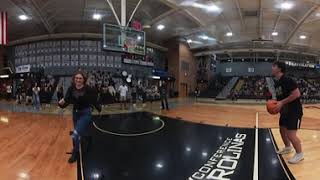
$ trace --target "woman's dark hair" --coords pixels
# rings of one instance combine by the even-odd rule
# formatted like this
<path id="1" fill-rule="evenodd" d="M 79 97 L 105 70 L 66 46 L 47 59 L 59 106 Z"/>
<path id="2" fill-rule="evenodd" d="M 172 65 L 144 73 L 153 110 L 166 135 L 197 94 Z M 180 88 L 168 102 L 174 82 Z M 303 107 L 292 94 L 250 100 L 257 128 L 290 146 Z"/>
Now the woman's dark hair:
<path id="1" fill-rule="evenodd" d="M 281 68 L 281 72 L 284 73 L 286 72 L 286 64 L 283 62 L 277 61 L 273 63 L 273 66 L 277 66 L 280 70 Z"/>
<path id="2" fill-rule="evenodd" d="M 85 86 L 87 81 L 87 77 L 86 73 L 81 70 L 79 70 L 73 75 L 72 80 L 72 84 L 74 87 L 75 83 L 75 76 L 79 74 L 83 77 L 84 81 L 84 84 Z"/>

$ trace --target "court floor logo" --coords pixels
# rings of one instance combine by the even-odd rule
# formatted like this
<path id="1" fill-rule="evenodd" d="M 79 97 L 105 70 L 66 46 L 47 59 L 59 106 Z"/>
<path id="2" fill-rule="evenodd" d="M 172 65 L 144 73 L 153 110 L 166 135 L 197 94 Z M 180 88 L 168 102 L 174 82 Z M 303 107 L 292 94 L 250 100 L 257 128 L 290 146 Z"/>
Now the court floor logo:
<path id="1" fill-rule="evenodd" d="M 245 134 L 241 134 L 237 133 L 234 138 L 226 138 L 222 145 L 219 148 L 205 164 L 196 172 L 190 177 L 189 176 L 188 180 L 208 180 L 212 179 L 217 180 L 229 180 L 237 166 L 239 160 L 241 155 L 244 144 L 244 140 L 246 139 L 247 135 Z"/>

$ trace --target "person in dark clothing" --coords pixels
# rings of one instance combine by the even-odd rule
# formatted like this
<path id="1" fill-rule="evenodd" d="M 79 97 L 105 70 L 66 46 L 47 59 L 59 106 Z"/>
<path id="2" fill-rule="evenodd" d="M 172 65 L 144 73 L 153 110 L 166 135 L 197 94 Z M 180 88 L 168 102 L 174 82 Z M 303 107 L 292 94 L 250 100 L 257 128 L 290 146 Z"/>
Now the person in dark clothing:
<path id="1" fill-rule="evenodd" d="M 131 99 L 133 106 L 133 108 L 136 108 L 137 92 L 137 88 L 136 85 L 133 85 L 132 89 L 131 94 L 132 99 Z"/>
<path id="2" fill-rule="evenodd" d="M 87 136 L 89 124 L 91 123 L 91 115 L 93 108 L 97 109 L 100 114 L 101 110 L 101 106 L 98 102 L 98 97 L 96 91 L 90 87 L 86 85 L 87 77 L 82 71 L 78 71 L 72 78 L 72 85 L 68 89 L 65 97 L 61 99 L 58 104 L 62 108 L 66 108 L 69 104 L 73 104 L 73 120 L 74 128 L 73 132 L 71 136 L 73 141 L 73 149 L 72 154 L 68 161 L 70 163 L 76 162 L 78 157 L 79 152 L 79 148 L 80 138 Z"/>
<path id="3" fill-rule="evenodd" d="M 197 99 L 200 95 L 200 91 L 198 87 L 198 85 L 195 89 L 195 96 Z"/>
<path id="4" fill-rule="evenodd" d="M 64 90 L 62 85 L 60 85 L 57 89 L 57 96 L 59 102 L 63 97 L 63 92 Z"/>
<path id="5" fill-rule="evenodd" d="M 162 81 L 159 91 L 160 91 L 160 96 L 162 108 L 163 109 L 169 110 L 167 95 L 167 89 L 165 81 Z"/>
<path id="6" fill-rule="evenodd" d="M 22 100 L 22 87 L 20 86 L 18 86 L 16 92 L 16 102 L 17 104 L 21 104 Z"/>
<path id="7" fill-rule="evenodd" d="M 26 91 L 26 105 L 32 104 L 32 100 L 33 94 L 32 87 L 30 84 Z"/>
<path id="8" fill-rule="evenodd" d="M 138 99 L 142 101 L 142 106 L 143 108 L 146 107 L 146 103 L 147 99 L 146 91 L 143 85 L 142 84 L 142 83 L 138 85 L 137 94 L 139 98 Z"/>
<path id="9" fill-rule="evenodd" d="M 302 150 L 301 142 L 297 135 L 297 132 L 300 127 L 303 114 L 302 103 L 301 105 L 300 98 L 301 94 L 297 84 L 293 79 L 285 75 L 286 65 L 282 62 L 275 62 L 272 67 L 272 74 L 276 79 L 275 87 L 277 100 L 278 102 L 275 111 L 280 113 L 280 121 L 279 119 L 280 132 L 283 142 L 285 146 L 282 150 L 278 151 L 278 154 L 287 154 L 293 151 L 291 144 L 292 144 L 296 152 L 296 153 L 288 162 L 292 164 L 296 164 L 305 158 L 304 157 Z"/>

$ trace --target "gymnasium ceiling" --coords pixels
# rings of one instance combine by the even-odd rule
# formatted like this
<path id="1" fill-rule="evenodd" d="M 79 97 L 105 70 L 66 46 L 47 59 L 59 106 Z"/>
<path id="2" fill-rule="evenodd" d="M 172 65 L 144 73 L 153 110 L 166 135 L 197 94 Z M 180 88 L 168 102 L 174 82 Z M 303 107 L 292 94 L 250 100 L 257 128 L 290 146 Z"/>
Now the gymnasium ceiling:
<path id="1" fill-rule="evenodd" d="M 189 44 L 192 49 L 211 49 L 217 47 L 227 48 L 232 45 L 247 46 L 251 46 L 255 44 L 267 44 L 271 46 L 275 45 L 290 48 L 296 46 L 302 47 L 302 51 L 308 51 L 309 49 L 320 50 L 320 0 L 292 0 L 288 1 L 280 0 L 142 0 L 133 18 L 141 21 L 146 28 L 147 41 L 162 45 L 167 40 L 175 37 L 183 41 L 189 40 Z M 102 24 L 106 22 L 108 23 L 117 24 L 116 19 L 107 1 L 110 1 L 113 5 L 115 10 L 120 20 L 121 6 L 121 0 L 0 0 L 0 11 L 7 11 L 9 15 L 9 37 L 11 41 L 34 36 L 61 33 L 102 33 Z M 139 1 L 140 0 L 127 0 L 127 21 Z M 92 16 L 95 12 L 102 15 L 101 21 L 93 20 Z M 31 18 L 26 21 L 22 21 L 17 17 L 23 13 Z M 156 30 L 159 24 L 166 26 L 162 31 Z M 260 38 L 269 41 L 263 42 L 258 41 L 252 42 Z M 226 36 L 227 32 L 232 32 L 232 36 Z M 272 36 L 272 32 L 277 32 L 278 36 Z M 305 39 L 301 39 L 301 35 L 305 36 Z"/>

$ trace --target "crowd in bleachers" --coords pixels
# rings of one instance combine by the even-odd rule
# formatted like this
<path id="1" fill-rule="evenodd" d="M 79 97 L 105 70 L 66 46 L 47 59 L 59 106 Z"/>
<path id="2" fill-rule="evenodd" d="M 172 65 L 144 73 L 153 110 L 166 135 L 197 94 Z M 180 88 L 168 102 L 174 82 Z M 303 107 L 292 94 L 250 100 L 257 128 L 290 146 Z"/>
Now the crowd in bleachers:
<path id="1" fill-rule="evenodd" d="M 127 101 L 134 104 L 138 101 L 140 101 L 144 104 L 148 101 L 152 102 L 160 99 L 160 96 L 158 84 L 147 83 L 147 79 L 131 77 L 130 82 L 127 82 L 128 75 L 124 77 L 120 72 L 113 73 L 93 70 L 87 73 L 88 77 L 87 84 L 97 90 L 101 104 L 105 104 L 105 105 L 119 102 L 120 90 L 120 85 L 124 85 L 128 89 L 126 93 Z M 58 84 L 59 78 L 51 76 L 27 75 L 20 83 L 16 83 L 14 88 L 12 81 L 2 81 L 0 88 L 0 97 L 6 98 L 8 100 L 15 99 L 18 104 L 36 105 L 34 106 L 37 107 L 41 104 L 49 104 L 56 100 L 62 99 L 66 91 L 66 90 L 62 84 Z M 240 77 L 238 81 L 230 93 L 229 98 L 233 100 L 242 99 L 270 99 L 272 95 L 267 86 L 266 77 L 260 76 L 249 76 L 245 77 Z M 305 102 L 314 102 L 320 99 L 320 79 L 314 79 L 302 78 L 292 77 L 297 83 L 301 93 L 301 99 Z M 200 96 L 205 97 L 215 97 L 227 84 L 232 77 L 227 77 L 217 76 L 209 85 L 208 91 L 201 92 Z M 170 95 L 172 94 L 169 90 Z"/>
<path id="2" fill-rule="evenodd" d="M 101 104 L 109 104 L 119 102 L 120 90 L 120 85 L 126 86 L 128 90 L 127 90 L 126 94 L 128 101 L 133 100 L 140 100 L 144 103 L 148 101 L 152 102 L 152 101 L 161 99 L 158 90 L 158 86 L 155 84 L 147 83 L 147 80 L 142 78 L 138 80 L 130 75 L 123 76 L 120 72 L 113 73 L 100 71 L 92 71 L 88 73 L 88 80 L 87 84 L 91 87 L 93 87 L 97 90 Z M 130 79 L 128 83 L 128 78 Z"/>
<path id="3" fill-rule="evenodd" d="M 242 83 L 241 84 L 239 88 L 240 89 L 234 88 L 231 90 L 229 98 L 233 99 L 231 100 L 242 99 L 267 99 L 267 97 L 270 97 L 270 93 L 267 87 L 267 85 L 265 77 L 259 76 L 249 76 L 251 77 L 246 76 L 248 77 L 243 77 L 239 78 L 238 83 Z M 234 86 L 237 87 L 237 86 L 238 85 Z"/>
<path id="4" fill-rule="evenodd" d="M 209 97 L 211 98 L 216 97 L 227 84 L 231 78 L 232 77 L 226 77 L 219 75 L 218 75 L 212 80 L 211 80 L 207 88 L 208 89 L 202 92 L 198 93 L 195 94 L 199 94 L 200 97 Z M 198 90 L 195 91 L 199 92 Z"/>
<path id="5" fill-rule="evenodd" d="M 124 76 L 120 71 L 113 73 L 93 70 L 86 73 L 88 77 L 87 81 L 87 85 L 95 89 L 96 90 L 101 104 L 106 105 L 120 102 L 120 93 L 121 89 L 120 86 L 126 87 L 125 93 L 126 98 L 126 102 L 132 102 L 135 107 L 137 102 L 141 102 L 145 106 L 148 101 L 151 103 L 156 100 L 160 100 L 160 92 L 159 81 L 153 83 L 144 78 L 136 78 L 131 75 Z M 34 105 L 34 109 L 41 109 L 41 104 L 48 104 L 53 103 L 63 98 L 67 90 L 62 81 L 59 84 L 59 79 L 49 75 L 45 76 L 37 77 L 30 75 L 30 77 L 24 79 L 13 88 L 13 83 L 12 82 L 3 83 L 1 87 L 1 94 L 8 100 L 15 99 L 17 104 Z"/>
<path id="6" fill-rule="evenodd" d="M 267 89 L 267 84 L 265 78 L 266 77 L 262 77 L 256 76 L 254 77 L 241 77 L 238 82 L 238 83 L 242 81 L 242 85 L 240 89 L 241 90 L 237 90 L 234 86 L 234 89 L 231 90 L 229 98 L 233 100 L 242 99 L 270 99 L 272 95 L 268 88 Z M 320 100 L 320 94 L 318 90 L 319 90 L 320 86 L 320 81 L 317 79 L 313 79 L 301 78 L 293 77 L 293 78 L 297 83 L 298 86 L 301 93 L 301 100 L 304 102 L 315 102 L 319 100 Z"/>
<path id="7" fill-rule="evenodd" d="M 297 82 L 301 95 L 301 97 L 302 101 L 307 102 L 315 102 L 315 101 L 320 99 L 319 88 L 320 86 L 319 81 L 315 80 L 309 80 L 305 78 L 295 78 L 293 79 Z"/>
<path id="8" fill-rule="evenodd" d="M 50 104 L 52 98 L 55 91 L 55 88 L 57 84 L 58 80 L 57 78 L 50 75 L 46 76 L 37 74 L 29 74 L 31 73 L 27 74 L 22 78 L 18 77 L 14 87 L 12 81 L 3 82 L 2 84 L 2 88 L 1 93 L 3 98 L 4 96 L 6 100 L 8 100 L 15 99 L 17 104 L 23 104 L 30 105 L 34 103 L 35 107 L 39 107 L 41 103 Z"/>

